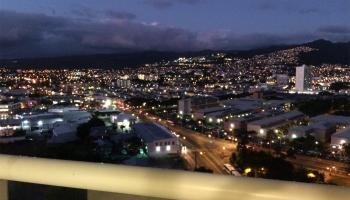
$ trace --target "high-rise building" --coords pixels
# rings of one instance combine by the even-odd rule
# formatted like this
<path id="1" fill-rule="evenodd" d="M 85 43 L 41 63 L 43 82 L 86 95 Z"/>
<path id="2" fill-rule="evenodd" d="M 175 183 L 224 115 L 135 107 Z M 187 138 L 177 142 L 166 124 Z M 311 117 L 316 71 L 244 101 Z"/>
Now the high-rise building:
<path id="1" fill-rule="evenodd" d="M 311 89 L 311 79 L 312 79 L 311 75 L 311 71 L 310 67 L 306 65 L 301 65 L 303 66 L 296 67 L 296 76 L 295 87 L 296 91 L 301 92 L 306 91 L 310 89 Z"/>

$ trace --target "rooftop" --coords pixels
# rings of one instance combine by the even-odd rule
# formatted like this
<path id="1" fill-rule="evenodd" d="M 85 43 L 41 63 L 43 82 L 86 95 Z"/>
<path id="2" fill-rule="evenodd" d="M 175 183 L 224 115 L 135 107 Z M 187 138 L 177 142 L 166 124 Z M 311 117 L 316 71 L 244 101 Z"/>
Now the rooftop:
<path id="1" fill-rule="evenodd" d="M 37 120 L 41 119 L 42 120 L 47 119 L 60 118 L 61 116 L 60 114 L 54 113 L 41 113 L 39 114 L 31 115 L 27 115 L 22 118 L 25 120 Z"/>
<path id="2" fill-rule="evenodd" d="M 237 109 L 244 110 L 249 110 L 256 109 L 262 106 L 263 104 L 261 100 L 248 98 L 240 98 L 238 99 L 227 100 L 220 102 L 224 105 L 229 106 L 233 106 L 237 108 Z"/>
<path id="3" fill-rule="evenodd" d="M 289 120 L 293 119 L 297 117 L 301 117 L 305 115 L 302 112 L 298 111 L 290 111 L 292 112 L 287 112 L 283 114 L 266 118 L 259 120 L 251 122 L 251 124 L 259 125 L 263 126 L 267 126 L 281 121 Z"/>
<path id="4" fill-rule="evenodd" d="M 323 115 L 319 115 L 315 117 L 311 118 L 311 121 L 317 122 L 318 121 L 323 121 L 336 124 L 346 124 L 350 125 L 350 117 L 346 116 L 336 115 L 331 115 L 325 114 Z"/>
<path id="5" fill-rule="evenodd" d="M 346 137 L 350 137 L 350 127 L 348 128 L 346 128 L 332 135 L 332 137 L 337 137 L 341 138 Z"/>
<path id="6" fill-rule="evenodd" d="M 154 142 L 152 141 L 159 140 L 174 138 L 177 137 L 169 131 L 169 130 L 162 126 L 156 123 L 152 122 L 142 122 L 134 125 L 133 126 L 134 129 L 137 135 L 138 135 L 147 143 Z"/>

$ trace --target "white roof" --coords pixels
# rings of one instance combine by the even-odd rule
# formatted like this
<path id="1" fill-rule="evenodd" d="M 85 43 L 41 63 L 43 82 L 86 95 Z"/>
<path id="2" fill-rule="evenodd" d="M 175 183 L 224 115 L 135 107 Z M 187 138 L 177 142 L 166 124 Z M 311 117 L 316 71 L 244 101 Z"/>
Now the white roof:
<path id="1" fill-rule="evenodd" d="M 229 106 L 233 106 L 238 109 L 243 110 L 251 110 L 255 109 L 260 108 L 263 104 L 262 100 L 247 98 L 238 98 L 240 99 L 225 100 L 221 102 L 224 105 Z"/>
<path id="2" fill-rule="evenodd" d="M 343 138 L 350 138 L 350 127 L 348 128 L 346 128 L 332 135 L 332 137 Z"/>
<path id="3" fill-rule="evenodd" d="M 65 134 L 71 133 L 76 131 L 77 126 L 73 124 L 64 122 L 57 122 L 59 123 L 55 123 L 53 129 L 53 135 L 56 136 L 60 135 Z"/>
<path id="4" fill-rule="evenodd" d="M 279 115 L 270 117 L 255 121 L 248 123 L 251 124 L 263 126 L 270 126 L 280 122 L 290 120 L 295 118 L 304 116 L 304 114 L 302 112 L 298 111 L 292 111 Z"/>
<path id="5" fill-rule="evenodd" d="M 74 124 L 62 122 L 61 123 L 57 123 L 54 125 L 53 134 L 49 141 L 51 143 L 62 143 L 69 142 L 77 140 L 76 131 L 76 125 Z"/>
<path id="6" fill-rule="evenodd" d="M 346 116 L 336 115 L 330 115 L 326 114 L 324 115 L 319 115 L 315 117 L 311 118 L 311 121 L 317 122 L 321 121 L 326 122 L 337 124 L 345 124 L 350 125 L 350 117 Z"/>
<path id="7" fill-rule="evenodd" d="M 169 131 L 169 130 L 162 126 L 156 123 L 152 122 L 144 122 L 133 125 L 133 127 L 137 135 L 139 135 L 146 143 L 150 143 L 155 141 L 158 140 L 162 140 L 176 138 L 176 136 Z"/>

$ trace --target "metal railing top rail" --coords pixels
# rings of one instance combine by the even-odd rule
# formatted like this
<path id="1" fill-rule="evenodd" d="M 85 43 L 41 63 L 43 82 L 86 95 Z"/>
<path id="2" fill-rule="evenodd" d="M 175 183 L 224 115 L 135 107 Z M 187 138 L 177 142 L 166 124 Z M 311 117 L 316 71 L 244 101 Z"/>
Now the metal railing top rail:
<path id="1" fill-rule="evenodd" d="M 214 200 L 265 200 L 269 199 L 276 200 L 345 200 L 350 199 L 350 188 L 335 186 L 312 184 L 270 180 L 241 177 L 237 177 L 180 171 L 138 167 L 119 165 L 83 162 L 16 156 L 0 155 L 0 179 L 41 184 L 66 187 L 100 191 L 169 199 Z"/>

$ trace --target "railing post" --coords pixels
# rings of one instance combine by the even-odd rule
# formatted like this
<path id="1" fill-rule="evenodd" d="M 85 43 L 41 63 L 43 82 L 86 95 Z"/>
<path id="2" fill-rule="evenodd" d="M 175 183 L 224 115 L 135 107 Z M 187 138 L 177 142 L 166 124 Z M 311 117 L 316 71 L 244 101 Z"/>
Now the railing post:
<path id="1" fill-rule="evenodd" d="M 8 197 L 8 181 L 6 180 L 0 180 L 0 200 L 6 200 L 10 199 Z"/>

